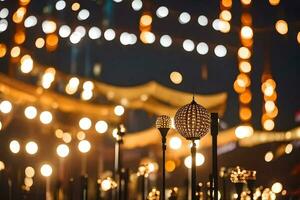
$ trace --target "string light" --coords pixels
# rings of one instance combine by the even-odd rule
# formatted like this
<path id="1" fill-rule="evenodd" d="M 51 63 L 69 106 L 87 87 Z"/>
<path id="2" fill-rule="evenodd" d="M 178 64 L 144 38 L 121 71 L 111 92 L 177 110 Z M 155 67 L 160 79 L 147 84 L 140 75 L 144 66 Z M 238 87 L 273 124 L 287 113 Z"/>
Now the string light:
<path id="1" fill-rule="evenodd" d="M 65 90 L 67 94 L 71 95 L 76 93 L 77 92 L 80 81 L 79 80 L 77 77 L 74 77 L 70 78 L 67 85 L 66 86 Z"/>
<path id="2" fill-rule="evenodd" d="M 42 25 L 42 29 L 44 33 L 48 34 L 52 33 L 56 31 L 57 26 L 55 22 L 50 20 L 46 20 L 44 21 L 43 21 Z"/>
<path id="3" fill-rule="evenodd" d="M 65 144 L 61 144 L 57 146 L 56 151 L 58 156 L 62 158 L 64 158 L 68 156 L 69 155 L 69 151 L 70 151 L 68 146 Z"/>
<path id="4" fill-rule="evenodd" d="M 268 119 L 263 122 L 263 127 L 265 130 L 270 131 L 274 129 L 275 125 L 274 121 L 272 119 Z"/>
<path id="5" fill-rule="evenodd" d="M 56 2 L 55 6 L 56 10 L 60 11 L 64 9 L 66 6 L 66 2 L 64 0 L 60 0 Z"/>
<path id="6" fill-rule="evenodd" d="M 50 88 L 52 83 L 55 79 L 56 70 L 53 68 L 47 68 L 45 72 L 42 77 L 41 84 L 42 82 L 42 86 L 44 89 L 48 89 Z"/>
<path id="7" fill-rule="evenodd" d="M 115 105 L 114 111 L 115 115 L 120 116 L 122 116 L 124 114 L 125 110 L 123 106 L 121 105 L 117 105 L 116 107 Z"/>
<path id="8" fill-rule="evenodd" d="M 62 138 L 63 136 L 63 131 L 60 129 L 56 129 L 55 132 L 55 136 L 58 138 Z"/>
<path id="9" fill-rule="evenodd" d="M 229 32 L 231 27 L 229 22 L 222 20 L 220 20 L 219 23 L 219 28 L 220 32 L 224 33 L 228 33 Z"/>
<path id="10" fill-rule="evenodd" d="M 225 46 L 221 45 L 217 45 L 214 50 L 215 55 L 218 57 L 223 57 L 227 54 L 227 50 Z"/>
<path id="11" fill-rule="evenodd" d="M 80 22 L 81 21 L 88 19 L 89 15 L 90 17 L 90 12 L 86 9 L 82 9 L 78 14 L 77 18 Z"/>
<path id="12" fill-rule="evenodd" d="M 252 67 L 250 63 L 247 61 L 241 61 L 239 64 L 239 70 L 244 73 L 249 73 L 250 72 Z"/>
<path id="13" fill-rule="evenodd" d="M 47 177 L 51 176 L 53 171 L 52 167 L 50 166 L 52 165 L 47 164 L 43 164 L 40 169 L 40 171 L 42 175 L 42 176 Z"/>
<path id="14" fill-rule="evenodd" d="M 86 134 L 82 131 L 79 131 L 76 136 L 79 141 L 84 140 L 86 138 Z"/>
<path id="15" fill-rule="evenodd" d="M 25 147 L 25 149 L 28 154 L 32 155 L 36 154 L 38 150 L 38 146 L 37 143 L 36 143 L 32 141 L 31 141 L 27 143 Z"/>
<path id="16" fill-rule="evenodd" d="M 58 36 L 55 34 L 48 34 L 46 37 L 46 44 L 47 50 L 52 51 L 56 49 L 58 44 L 59 40 Z"/>
<path id="17" fill-rule="evenodd" d="M 25 177 L 24 179 L 24 183 L 26 187 L 31 187 L 33 184 L 33 179 L 28 177 Z"/>
<path id="18" fill-rule="evenodd" d="M 204 55 L 208 53 L 209 49 L 208 45 L 204 42 L 200 42 L 197 46 L 196 48 L 197 52 L 201 55 Z"/>
<path id="19" fill-rule="evenodd" d="M 21 50 L 19 46 L 16 46 L 12 48 L 10 53 L 11 55 L 11 57 L 15 58 L 19 56 L 21 52 Z"/>
<path id="20" fill-rule="evenodd" d="M 83 140 L 79 142 L 78 147 L 79 151 L 82 153 L 86 153 L 90 151 L 91 147 L 91 146 L 90 142 L 86 140 Z"/>
<path id="21" fill-rule="evenodd" d="M 224 10 L 220 13 L 219 18 L 225 21 L 230 21 L 232 17 L 231 12 L 228 10 Z"/>
<path id="22" fill-rule="evenodd" d="M 251 56 L 251 51 L 246 47 L 240 47 L 238 51 L 238 56 L 242 59 L 249 59 Z"/>
<path id="23" fill-rule="evenodd" d="M 104 37 L 107 41 L 111 41 L 115 38 L 116 34 L 114 30 L 112 29 L 107 29 L 104 33 Z"/>
<path id="24" fill-rule="evenodd" d="M 253 31 L 251 27 L 247 26 L 243 26 L 241 30 L 241 37 L 244 39 L 252 39 L 253 35 Z"/>
<path id="25" fill-rule="evenodd" d="M 42 123 L 46 125 L 51 123 L 53 118 L 51 112 L 47 111 L 43 111 L 42 113 L 41 111 L 40 118 L 41 123 Z"/>
<path id="26" fill-rule="evenodd" d="M 182 142 L 180 138 L 176 136 L 175 136 L 171 138 L 169 142 L 170 148 L 176 150 L 180 149 L 182 145 Z"/>
<path id="27" fill-rule="evenodd" d="M 288 30 L 288 25 L 286 21 L 282 20 L 278 20 L 275 25 L 275 27 L 278 33 L 283 35 L 287 34 Z"/>
<path id="28" fill-rule="evenodd" d="M 20 145 L 18 141 L 16 140 L 12 140 L 9 145 L 10 151 L 15 154 L 19 153 L 20 149 Z"/>
<path id="29" fill-rule="evenodd" d="M 141 10 L 143 6 L 143 2 L 140 0 L 133 0 L 131 4 L 131 5 L 133 9 L 133 10 L 137 11 Z"/>
<path id="30" fill-rule="evenodd" d="M 99 121 L 95 124 L 95 128 L 97 132 L 103 134 L 101 133 L 105 133 L 108 129 L 108 125 L 107 122 L 103 121 Z"/>
<path id="31" fill-rule="evenodd" d="M 26 74 L 30 73 L 33 69 L 33 61 L 30 55 L 24 55 L 21 59 L 21 64 L 20 68 L 21 72 Z"/>
<path id="32" fill-rule="evenodd" d="M 1 19 L 5 19 L 9 14 L 9 10 L 6 8 L 2 8 L 0 11 L 0 17 Z"/>
<path id="33" fill-rule="evenodd" d="M 7 114 L 11 112 L 12 108 L 13 108 L 11 102 L 7 100 L 5 100 L 1 102 L 0 105 L 0 110 L 3 114 Z"/>
<path id="34" fill-rule="evenodd" d="M 190 14 L 186 12 L 182 12 L 179 17 L 179 19 L 178 17 L 179 23 L 184 24 L 188 23 L 191 19 L 191 18 Z"/>
<path id="35" fill-rule="evenodd" d="M 198 24 L 202 26 L 207 26 L 208 22 L 208 20 L 206 16 L 202 15 L 201 14 L 198 18 Z"/>
<path id="36" fill-rule="evenodd" d="M 76 2 L 72 4 L 71 9 L 74 11 L 78 11 L 80 8 L 80 4 Z"/>
<path id="37" fill-rule="evenodd" d="M 84 117 L 80 119 L 79 123 L 79 127 L 83 130 L 89 130 L 91 128 L 92 124 L 91 120 L 89 118 L 85 117 Z"/>
<path id="38" fill-rule="evenodd" d="M 73 32 L 70 36 L 70 41 L 72 44 L 76 44 L 80 42 L 81 40 L 81 36 L 79 32 Z"/>
<path id="39" fill-rule="evenodd" d="M 0 58 L 4 57 L 5 56 L 7 52 L 7 48 L 5 44 L 0 43 Z"/>
<path id="40" fill-rule="evenodd" d="M 44 39 L 40 37 L 41 38 L 37 38 L 35 42 L 35 46 L 38 48 L 43 48 L 45 44 L 45 40 Z"/>
<path id="41" fill-rule="evenodd" d="M 168 35 L 165 35 L 161 36 L 160 40 L 160 44 L 164 47 L 170 47 L 172 43 L 172 40 L 170 36 Z"/>
<path id="42" fill-rule="evenodd" d="M 101 36 L 101 30 L 97 27 L 93 26 L 95 27 L 91 27 L 89 30 L 88 34 L 91 39 L 96 40 L 94 39 L 99 39 Z"/>
<path id="43" fill-rule="evenodd" d="M 176 167 L 176 163 L 172 160 L 168 160 L 165 165 L 166 171 L 169 172 L 169 173 L 174 171 Z"/>
<path id="44" fill-rule="evenodd" d="M 192 40 L 188 39 L 186 39 L 185 41 L 184 39 L 183 46 L 184 50 L 190 52 L 194 50 L 195 46 L 194 42 Z"/>
<path id="45" fill-rule="evenodd" d="M 175 84 L 180 84 L 182 82 L 183 78 L 181 74 L 182 73 L 176 72 L 178 71 L 174 71 L 170 73 L 170 80 Z"/>
<path id="46" fill-rule="evenodd" d="M 72 137 L 70 133 L 66 132 L 64 134 L 63 132 L 62 139 L 65 143 L 70 143 L 72 141 Z"/>
<path id="47" fill-rule="evenodd" d="M 152 16 L 148 14 L 145 14 L 141 16 L 140 21 L 140 25 L 146 27 L 151 25 L 152 23 Z"/>
<path id="48" fill-rule="evenodd" d="M 34 178 L 35 172 L 35 171 L 33 167 L 29 166 L 25 168 L 25 173 L 26 177 L 32 178 L 33 176 Z"/>
<path id="49" fill-rule="evenodd" d="M 271 162 L 272 161 L 274 156 L 272 152 L 270 151 L 268 151 L 265 155 L 265 161 L 267 162 Z"/>
<path id="50" fill-rule="evenodd" d="M 143 31 L 143 33 L 142 31 L 140 35 L 140 39 L 143 43 L 147 44 L 151 44 L 154 43 L 155 39 L 155 35 L 151 32 L 147 31 Z"/>
<path id="51" fill-rule="evenodd" d="M 26 38 L 25 33 L 24 31 L 17 31 L 14 36 L 14 40 L 16 44 L 20 45 L 20 44 L 24 43 Z"/>
<path id="52" fill-rule="evenodd" d="M 30 16 L 26 18 L 24 22 L 24 26 L 27 28 L 34 27 L 37 23 L 37 18 L 34 16 Z"/>
<path id="53" fill-rule="evenodd" d="M 65 38 L 69 37 L 69 36 L 71 33 L 71 28 L 67 25 L 62 25 L 59 29 L 59 33 L 60 37 Z"/>

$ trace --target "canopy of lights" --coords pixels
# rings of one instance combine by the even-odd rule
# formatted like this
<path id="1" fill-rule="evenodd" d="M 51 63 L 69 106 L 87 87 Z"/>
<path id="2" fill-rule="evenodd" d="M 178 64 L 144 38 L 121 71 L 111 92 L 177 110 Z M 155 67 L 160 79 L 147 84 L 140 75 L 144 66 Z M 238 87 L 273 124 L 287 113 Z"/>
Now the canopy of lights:
<path id="1" fill-rule="evenodd" d="M 215 0 L 193 1 L 168 0 L 162 1 L 136 0 L 0 0 L 0 199 L 18 200 L 25 199 L 88 200 L 135 200 L 158 199 L 181 200 L 258 199 L 267 200 L 300 198 L 300 156 L 300 96 L 299 92 L 300 60 L 300 5 L 298 1 L 276 0 Z M 190 131 L 198 137 L 186 137 L 185 133 Z M 217 112 L 217 120 L 212 120 Z"/>

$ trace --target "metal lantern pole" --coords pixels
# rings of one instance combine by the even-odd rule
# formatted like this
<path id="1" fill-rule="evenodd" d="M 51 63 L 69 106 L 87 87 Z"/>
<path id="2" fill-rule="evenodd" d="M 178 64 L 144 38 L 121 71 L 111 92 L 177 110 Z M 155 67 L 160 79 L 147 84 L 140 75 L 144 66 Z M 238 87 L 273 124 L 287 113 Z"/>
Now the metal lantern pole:
<path id="1" fill-rule="evenodd" d="M 192 162 L 192 168 L 191 181 L 192 189 L 191 187 L 192 195 L 192 200 L 196 200 L 196 191 L 197 183 L 196 178 L 197 180 L 196 175 L 196 145 L 194 140 L 192 140 L 191 154 Z"/>
<path id="2" fill-rule="evenodd" d="M 212 171 L 213 181 L 212 185 L 213 189 L 213 198 L 214 200 L 218 200 L 218 173 L 217 154 L 217 144 L 218 126 L 218 113 L 211 113 L 211 126 L 212 144 Z"/>

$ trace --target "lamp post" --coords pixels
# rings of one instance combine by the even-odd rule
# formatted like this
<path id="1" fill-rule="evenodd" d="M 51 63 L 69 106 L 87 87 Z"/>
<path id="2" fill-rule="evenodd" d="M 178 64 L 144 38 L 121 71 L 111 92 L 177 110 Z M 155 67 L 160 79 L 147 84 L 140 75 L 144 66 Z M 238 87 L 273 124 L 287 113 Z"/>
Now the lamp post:
<path id="1" fill-rule="evenodd" d="M 213 182 L 212 187 L 213 185 L 213 198 L 214 200 L 218 200 L 218 172 L 217 153 L 217 144 L 218 128 L 218 113 L 211 113 L 211 126 L 212 144 L 212 170 Z"/>
<path id="2" fill-rule="evenodd" d="M 46 178 L 46 194 L 45 199 L 48 200 L 52 200 L 51 190 L 50 185 L 50 177 L 52 174 L 53 170 L 51 166 L 52 165 L 47 164 L 43 164 L 40 169 L 41 174 Z"/>
<path id="3" fill-rule="evenodd" d="M 209 129 L 210 125 L 210 117 L 208 111 L 202 106 L 196 103 L 197 102 L 193 99 L 191 103 L 186 105 L 182 107 L 176 112 L 175 119 L 175 124 L 176 128 L 180 134 L 188 140 L 192 141 L 191 153 L 192 161 L 191 185 L 192 185 L 191 189 L 192 193 L 192 200 L 196 200 L 196 147 L 195 140 L 197 140 L 201 138 L 206 135 Z"/>
<path id="4" fill-rule="evenodd" d="M 246 183 L 245 174 L 245 170 L 243 170 L 238 166 L 236 167 L 231 171 L 230 178 L 231 182 L 235 184 L 235 188 L 238 196 L 237 199 L 239 200 L 241 199 L 241 195 L 243 188 L 244 184 Z"/>
<path id="5" fill-rule="evenodd" d="M 165 200 L 165 164 L 165 160 L 166 142 L 166 137 L 168 132 L 171 127 L 171 120 L 169 116 L 163 115 L 161 116 L 159 116 L 156 121 L 156 127 L 160 132 L 162 140 L 162 180 L 163 178 L 162 183 L 162 200 Z"/>

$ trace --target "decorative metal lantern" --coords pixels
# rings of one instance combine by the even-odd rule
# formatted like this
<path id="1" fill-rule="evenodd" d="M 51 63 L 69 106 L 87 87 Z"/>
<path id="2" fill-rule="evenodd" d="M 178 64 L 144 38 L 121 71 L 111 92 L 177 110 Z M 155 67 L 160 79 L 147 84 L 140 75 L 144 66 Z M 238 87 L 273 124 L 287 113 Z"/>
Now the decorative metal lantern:
<path id="1" fill-rule="evenodd" d="M 160 131 L 165 129 L 168 130 L 171 128 L 171 119 L 170 117 L 165 115 L 160 115 L 162 116 L 157 117 L 156 124 L 156 128 L 160 130 Z"/>
<path id="2" fill-rule="evenodd" d="M 175 119 L 175 126 L 178 132 L 184 137 L 189 140 L 196 140 L 201 138 L 207 134 L 209 130 L 210 124 L 210 116 L 208 112 L 204 107 L 200 105 L 193 99 L 191 103 L 186 105 L 182 107 L 176 112 Z"/>

